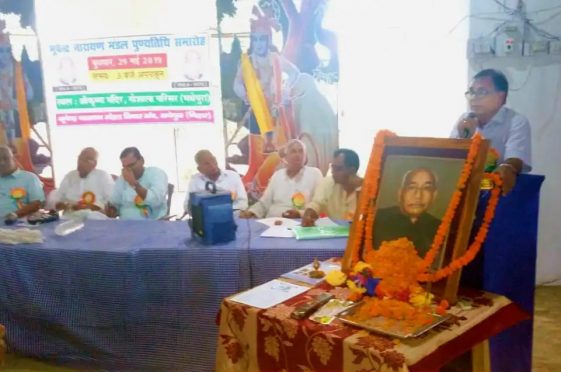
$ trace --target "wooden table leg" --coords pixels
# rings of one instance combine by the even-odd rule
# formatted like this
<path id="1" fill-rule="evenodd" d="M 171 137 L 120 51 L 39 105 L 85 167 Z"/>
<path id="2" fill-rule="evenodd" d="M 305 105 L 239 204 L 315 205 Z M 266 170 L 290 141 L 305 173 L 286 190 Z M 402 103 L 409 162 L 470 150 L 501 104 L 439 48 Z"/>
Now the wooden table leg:
<path id="1" fill-rule="evenodd" d="M 472 372 L 491 372 L 491 366 L 490 355 L 489 342 L 490 341 L 486 340 L 481 343 L 476 345 L 472 349 Z"/>

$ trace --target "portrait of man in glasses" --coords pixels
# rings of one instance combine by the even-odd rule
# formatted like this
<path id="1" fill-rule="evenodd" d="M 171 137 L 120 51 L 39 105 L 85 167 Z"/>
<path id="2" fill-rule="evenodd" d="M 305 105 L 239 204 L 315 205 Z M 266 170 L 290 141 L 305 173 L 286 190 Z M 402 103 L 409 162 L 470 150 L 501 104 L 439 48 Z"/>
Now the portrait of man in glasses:
<path id="1" fill-rule="evenodd" d="M 438 178 L 432 169 L 422 167 L 409 170 L 404 174 L 396 195 L 397 205 L 379 209 L 376 213 L 374 225 L 374 235 L 373 239 L 374 249 L 378 249 L 383 241 L 388 241 L 404 237 L 412 241 L 422 258 L 429 249 L 441 220 L 427 212 L 438 196 Z"/>

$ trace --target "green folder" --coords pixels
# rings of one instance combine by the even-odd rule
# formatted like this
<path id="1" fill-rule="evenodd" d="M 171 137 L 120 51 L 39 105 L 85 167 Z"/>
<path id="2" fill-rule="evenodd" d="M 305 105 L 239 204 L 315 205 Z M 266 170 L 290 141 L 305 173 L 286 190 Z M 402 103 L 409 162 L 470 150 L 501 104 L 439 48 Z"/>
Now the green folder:
<path id="1" fill-rule="evenodd" d="M 349 233 L 349 226 L 325 226 L 303 227 L 300 226 L 292 228 L 297 240 L 319 239 L 334 238 L 339 238 L 348 237 Z"/>

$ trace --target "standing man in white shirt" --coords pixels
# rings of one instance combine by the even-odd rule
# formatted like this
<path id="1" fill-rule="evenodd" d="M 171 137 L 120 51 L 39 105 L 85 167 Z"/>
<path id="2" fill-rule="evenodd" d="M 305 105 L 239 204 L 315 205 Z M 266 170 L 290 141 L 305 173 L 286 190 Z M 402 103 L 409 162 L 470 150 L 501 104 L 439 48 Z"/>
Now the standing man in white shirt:
<path id="1" fill-rule="evenodd" d="M 189 195 L 193 192 L 200 192 L 205 191 L 207 182 L 215 184 L 217 190 L 222 191 L 228 191 L 232 193 L 233 209 L 238 210 L 245 210 L 248 206 L 248 197 L 240 176 L 236 172 L 229 170 L 221 170 L 218 166 L 217 161 L 213 154 L 208 150 L 199 150 L 195 156 L 195 161 L 199 172 L 191 177 L 187 194 L 185 199 L 184 206 L 186 214 L 189 208 Z"/>
<path id="2" fill-rule="evenodd" d="M 518 173 L 531 171 L 531 128 L 527 118 L 511 109 L 505 106 L 507 98 L 509 85 L 505 76 L 502 72 L 492 69 L 485 69 L 475 75 L 469 89 L 465 94 L 469 102 L 470 112 L 462 115 L 451 134 L 452 138 L 471 138 L 476 132 L 480 132 L 484 138 L 489 139 L 492 147 L 499 151 L 499 165 L 496 171 L 503 179 L 503 194 L 508 193 L 514 186 Z"/>
<path id="3" fill-rule="evenodd" d="M 93 147 L 87 147 L 82 150 L 79 155 L 77 161 L 77 169 L 70 172 L 64 177 L 59 188 L 53 192 L 52 200 L 50 200 L 50 204 L 54 205 L 56 210 L 64 210 L 65 213 L 75 211 L 87 209 L 94 211 L 104 212 L 105 206 L 113 192 L 114 182 L 111 176 L 105 171 L 96 169 L 98 157 L 98 152 Z"/>
<path id="4" fill-rule="evenodd" d="M 284 218 L 300 218 L 306 204 L 312 200 L 314 195 L 314 191 L 317 187 L 323 178 L 321 171 L 317 168 L 305 166 L 306 158 L 305 144 L 299 140 L 294 139 L 287 142 L 284 159 L 285 168 L 276 171 L 271 178 L 267 187 L 261 199 L 247 210 L 240 213 L 240 218 L 286 217 Z"/>

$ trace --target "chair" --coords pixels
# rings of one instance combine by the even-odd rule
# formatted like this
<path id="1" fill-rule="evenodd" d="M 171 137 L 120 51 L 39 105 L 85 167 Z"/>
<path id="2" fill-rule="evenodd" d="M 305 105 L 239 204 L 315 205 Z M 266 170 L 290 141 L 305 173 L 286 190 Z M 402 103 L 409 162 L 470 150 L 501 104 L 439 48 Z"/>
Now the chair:
<path id="1" fill-rule="evenodd" d="M 173 191 L 174 193 L 174 184 L 168 183 L 167 194 L 167 214 L 169 217 L 170 213 L 171 206 Z"/>

